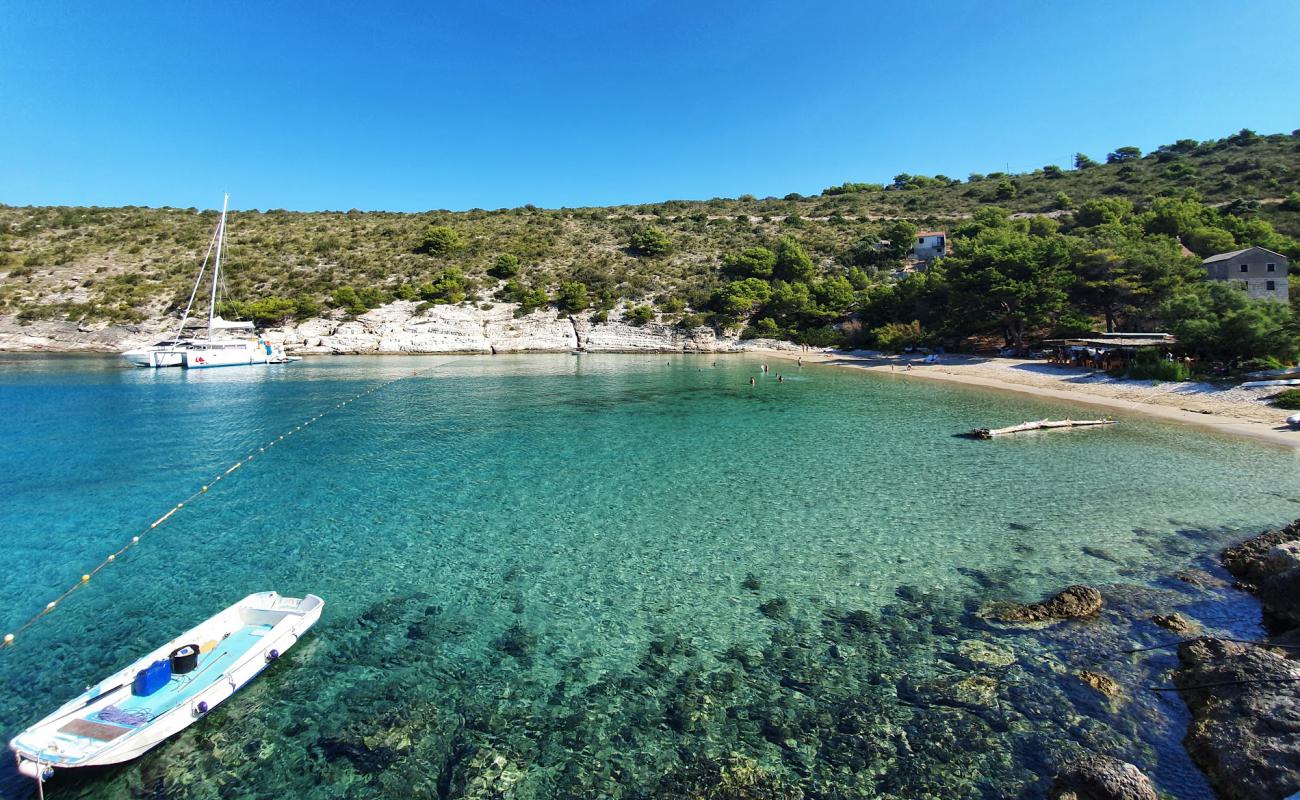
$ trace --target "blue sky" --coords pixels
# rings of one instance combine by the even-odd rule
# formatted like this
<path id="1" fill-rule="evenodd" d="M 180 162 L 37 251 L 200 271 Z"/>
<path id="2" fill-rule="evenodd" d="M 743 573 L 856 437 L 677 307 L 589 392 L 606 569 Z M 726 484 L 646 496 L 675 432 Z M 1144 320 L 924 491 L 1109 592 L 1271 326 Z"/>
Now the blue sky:
<path id="1" fill-rule="evenodd" d="M 1269 134 L 1300 128 L 1300 4 L 1291 0 L 1079 3 L 1027 2 L 688 2 L 244 3 L 42 2 L 9 2 L 0 16 L 0 203 L 213 206 L 227 189 L 236 208 L 425 210 L 510 207 L 529 203 L 549 207 L 815 192 L 842 181 L 887 181 L 898 172 L 953 175 L 1063 163 L 1078 149 L 1097 157 L 1122 144 L 1149 148 L 1181 138 L 1217 138 L 1245 126 Z"/>

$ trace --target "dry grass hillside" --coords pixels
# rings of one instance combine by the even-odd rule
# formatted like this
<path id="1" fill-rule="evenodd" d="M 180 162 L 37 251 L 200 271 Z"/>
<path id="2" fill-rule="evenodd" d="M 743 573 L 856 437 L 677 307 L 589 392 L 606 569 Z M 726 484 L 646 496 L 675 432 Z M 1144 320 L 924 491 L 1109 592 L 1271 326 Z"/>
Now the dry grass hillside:
<path id="1" fill-rule="evenodd" d="M 720 267 L 723 255 L 790 236 L 799 241 L 822 276 L 846 271 L 855 247 L 885 237 L 890 220 L 905 218 L 924 228 L 944 228 L 990 204 L 1027 214 L 1065 213 L 1091 198 L 1121 196 L 1142 207 L 1156 197 L 1196 193 L 1208 204 L 1231 204 L 1235 213 L 1266 219 L 1283 235 L 1300 236 L 1300 210 L 1284 199 L 1300 187 L 1300 138 L 1295 133 L 1261 136 L 1246 132 L 1203 144 L 1185 140 L 1141 157 L 1119 148 L 1109 162 L 1068 170 L 1045 169 L 1026 174 L 973 176 L 960 180 L 937 176 L 900 175 L 893 185 L 846 184 L 813 196 L 670 201 L 651 205 L 571 209 L 524 208 L 423 213 L 254 211 L 233 213 L 229 226 L 227 295 L 245 302 L 284 297 L 299 314 L 338 304 L 337 292 L 346 286 L 358 290 L 367 306 L 449 280 L 457 285 L 438 300 L 491 302 L 504 283 L 488 273 L 504 253 L 519 260 L 513 299 L 528 291 L 551 302 L 565 281 L 584 284 L 595 308 L 609 308 L 620 301 L 656 304 L 661 311 L 682 312 L 701 307 L 725 279 Z M 216 212 L 171 208 L 0 207 L 0 312 L 26 320 L 46 318 L 130 322 L 172 311 L 185 298 L 216 221 Z M 652 227 L 667 235 L 667 252 L 641 251 L 630 245 L 636 233 Z M 423 239 L 434 225 L 450 228 L 455 238 L 450 247 L 421 252 Z"/>

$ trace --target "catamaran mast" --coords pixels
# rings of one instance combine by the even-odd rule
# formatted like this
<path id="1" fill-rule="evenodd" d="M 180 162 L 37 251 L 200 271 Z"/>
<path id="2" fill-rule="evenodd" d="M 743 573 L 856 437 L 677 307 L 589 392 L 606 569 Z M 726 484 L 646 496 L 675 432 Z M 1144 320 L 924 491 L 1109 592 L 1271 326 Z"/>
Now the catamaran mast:
<path id="1" fill-rule="evenodd" d="M 185 327 L 187 321 L 203 277 L 216 245 L 220 230 L 220 225 L 213 232 L 209 245 L 202 262 L 200 271 L 197 276 L 182 317 L 179 327 L 173 341 L 178 342 L 183 339 Z"/>
<path id="2" fill-rule="evenodd" d="M 223 205 L 219 228 L 211 291 L 208 330 L 208 340 L 213 339 L 213 322 L 216 315 L 216 299 L 220 273 L 222 253 L 224 241 L 228 202 L 229 197 L 227 192 L 223 197 Z"/>

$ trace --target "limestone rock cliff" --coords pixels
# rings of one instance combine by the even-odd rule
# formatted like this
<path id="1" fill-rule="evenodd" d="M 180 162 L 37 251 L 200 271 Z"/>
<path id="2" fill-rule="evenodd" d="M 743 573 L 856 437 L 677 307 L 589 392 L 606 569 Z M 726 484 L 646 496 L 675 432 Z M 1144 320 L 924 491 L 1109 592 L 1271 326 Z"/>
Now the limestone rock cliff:
<path id="1" fill-rule="evenodd" d="M 517 317 L 513 303 L 482 307 L 470 305 L 439 305 L 420 310 L 420 303 L 399 300 L 348 320 L 338 313 L 263 331 L 268 340 L 283 344 L 288 352 L 300 354 L 383 354 L 394 353 L 473 354 L 533 352 L 567 352 L 578 349 L 594 352 L 737 352 L 760 349 L 800 350 L 798 344 L 768 339 L 743 340 L 734 336 L 723 336 L 707 326 L 687 331 L 671 324 L 656 322 L 634 325 L 613 314 L 607 322 L 593 322 L 587 314 L 563 318 L 554 309 L 542 309 Z M 176 321 L 158 318 L 133 326 L 83 326 L 67 321 L 36 321 L 23 325 L 12 317 L 0 316 L 0 350 L 23 351 L 113 352 L 158 341 L 171 335 Z"/>

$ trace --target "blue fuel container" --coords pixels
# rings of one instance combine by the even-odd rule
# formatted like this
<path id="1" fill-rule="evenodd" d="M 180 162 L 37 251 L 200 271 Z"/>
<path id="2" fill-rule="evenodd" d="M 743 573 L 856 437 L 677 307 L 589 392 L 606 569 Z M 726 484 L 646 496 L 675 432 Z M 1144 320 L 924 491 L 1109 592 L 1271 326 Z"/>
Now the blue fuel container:
<path id="1" fill-rule="evenodd" d="M 138 672 L 133 681 L 133 694 L 140 696 L 149 696 L 166 686 L 172 675 L 171 664 L 169 660 L 159 660 Z"/>

